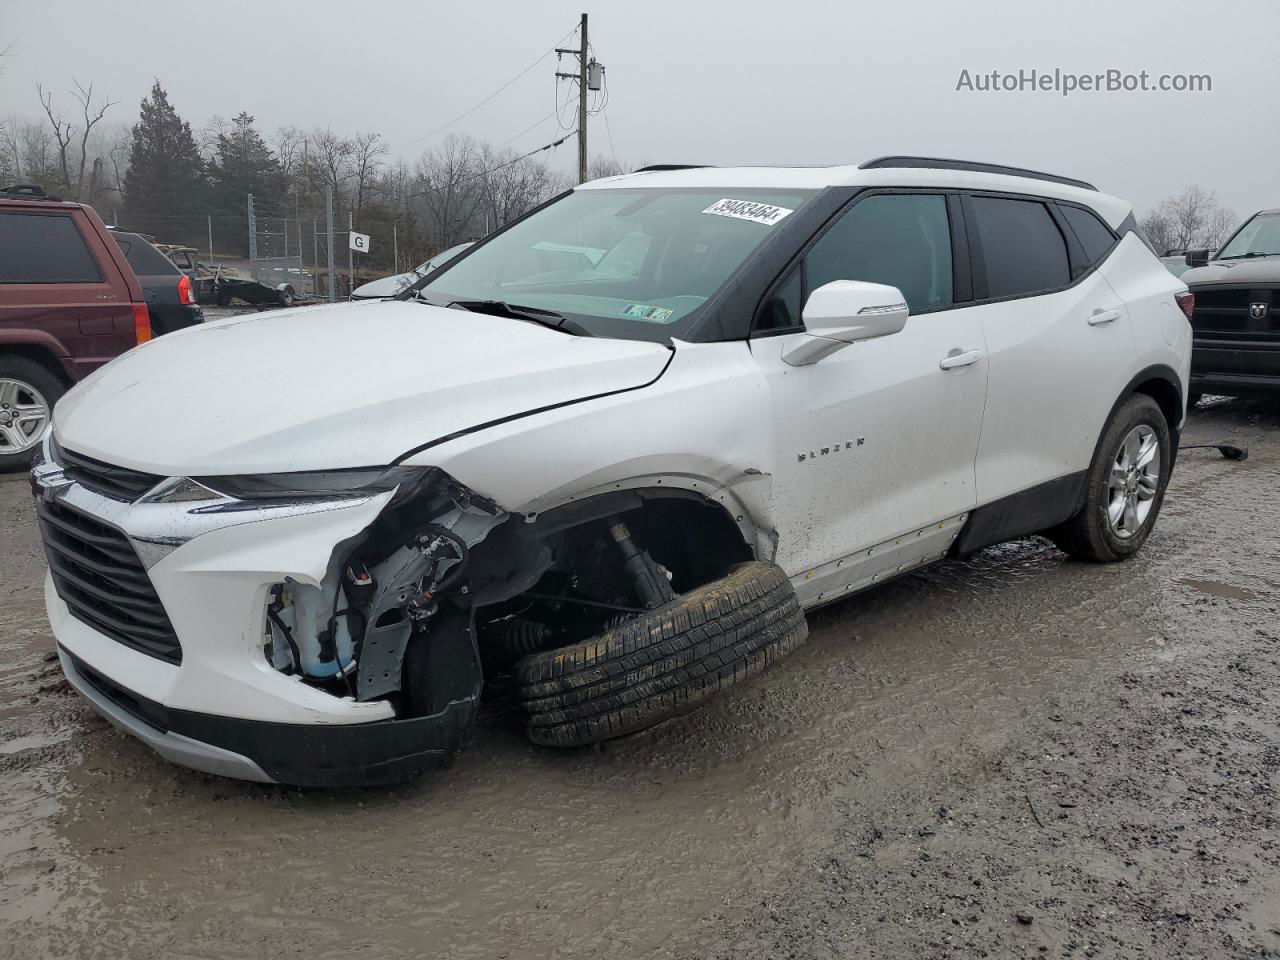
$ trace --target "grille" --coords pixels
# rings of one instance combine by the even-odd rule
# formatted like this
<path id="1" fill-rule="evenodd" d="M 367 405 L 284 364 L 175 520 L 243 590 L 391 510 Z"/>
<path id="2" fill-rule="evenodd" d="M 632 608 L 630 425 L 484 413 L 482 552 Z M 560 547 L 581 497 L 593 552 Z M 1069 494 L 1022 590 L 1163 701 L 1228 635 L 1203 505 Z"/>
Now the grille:
<path id="1" fill-rule="evenodd" d="M 181 646 L 147 573 L 128 539 L 116 529 L 61 503 L 37 500 L 40 529 L 56 591 L 74 617 L 116 641 L 148 655 L 176 664 L 181 663 Z"/>
<path id="2" fill-rule="evenodd" d="M 1265 288 L 1209 288 L 1197 287 L 1192 290 L 1195 296 L 1193 326 L 1196 336 L 1207 339 L 1280 340 L 1280 290 Z M 1251 317 L 1249 308 L 1252 303 L 1264 303 L 1268 305 L 1268 315 L 1261 320 Z"/>
<path id="3" fill-rule="evenodd" d="M 122 502 L 133 503 L 163 479 L 159 476 L 109 464 L 69 451 L 59 446 L 53 451 L 53 458 L 63 469 L 67 477 L 94 492 Z"/>

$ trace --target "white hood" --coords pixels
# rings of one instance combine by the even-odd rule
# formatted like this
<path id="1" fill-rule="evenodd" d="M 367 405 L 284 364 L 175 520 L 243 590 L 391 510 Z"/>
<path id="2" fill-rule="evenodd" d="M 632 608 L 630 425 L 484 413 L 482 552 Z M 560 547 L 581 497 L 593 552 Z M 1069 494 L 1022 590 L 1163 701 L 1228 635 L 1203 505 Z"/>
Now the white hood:
<path id="1" fill-rule="evenodd" d="M 385 465 L 415 446 L 491 421 L 608 392 L 641 386 L 658 378 L 669 358 L 669 348 L 653 343 L 571 336 L 528 322 L 430 306 L 419 302 L 369 301 L 258 314 L 205 324 L 143 344 L 90 376 L 58 402 L 53 419 L 57 440 L 67 449 L 114 464 L 164 475 L 209 475 Z"/>

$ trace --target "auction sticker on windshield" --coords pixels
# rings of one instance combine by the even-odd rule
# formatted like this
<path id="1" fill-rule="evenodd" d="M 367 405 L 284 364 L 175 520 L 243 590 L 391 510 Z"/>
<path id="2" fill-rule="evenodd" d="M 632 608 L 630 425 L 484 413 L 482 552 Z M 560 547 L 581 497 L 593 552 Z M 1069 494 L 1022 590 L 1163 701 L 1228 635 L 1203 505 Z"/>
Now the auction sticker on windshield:
<path id="1" fill-rule="evenodd" d="M 723 216 L 746 220 L 770 226 L 774 225 L 791 213 L 792 209 L 750 201 L 722 198 L 701 212 L 705 214 Z"/>
<path id="2" fill-rule="evenodd" d="M 622 316 L 647 322 L 664 323 L 668 321 L 674 312 L 670 309 L 650 305 L 633 303 L 625 306 L 621 312 Z"/>

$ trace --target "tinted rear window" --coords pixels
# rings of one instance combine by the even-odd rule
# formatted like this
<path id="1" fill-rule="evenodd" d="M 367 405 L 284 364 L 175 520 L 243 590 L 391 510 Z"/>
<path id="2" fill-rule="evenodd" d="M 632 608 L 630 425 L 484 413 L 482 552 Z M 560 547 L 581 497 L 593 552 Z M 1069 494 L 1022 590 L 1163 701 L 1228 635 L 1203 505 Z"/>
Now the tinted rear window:
<path id="1" fill-rule="evenodd" d="M 1110 250 L 1115 241 L 1114 235 L 1094 214 L 1080 208 L 1060 205 L 1059 208 L 1082 246 L 1090 263 L 1096 264 L 1102 260 Z"/>
<path id="2" fill-rule="evenodd" d="M 116 240 L 137 276 L 176 275 L 181 273 L 177 266 L 162 253 L 143 238 L 132 234 L 114 234 Z"/>
<path id="3" fill-rule="evenodd" d="M 7 212 L 0 212 L 0 283 L 94 283 L 103 281 L 98 266 L 71 216 L 57 214 L 49 215 Z"/>
<path id="4" fill-rule="evenodd" d="M 975 196 L 972 201 L 986 272 L 988 298 L 998 298 L 1024 295 L 1065 287 L 1070 281 L 1070 270 L 1065 239 L 1042 202 Z"/>

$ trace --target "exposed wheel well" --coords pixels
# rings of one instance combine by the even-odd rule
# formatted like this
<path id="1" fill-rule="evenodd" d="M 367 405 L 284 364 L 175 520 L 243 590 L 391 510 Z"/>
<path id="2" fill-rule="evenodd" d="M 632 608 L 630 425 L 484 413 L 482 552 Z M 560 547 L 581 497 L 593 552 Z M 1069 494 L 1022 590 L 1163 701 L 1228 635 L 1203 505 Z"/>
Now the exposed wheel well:
<path id="1" fill-rule="evenodd" d="M 753 559 L 753 552 L 734 519 L 723 506 L 700 495 L 672 489 L 618 491 L 578 501 L 539 515 L 533 523 L 510 522 L 474 550 L 469 569 L 471 597 L 476 609 L 477 636 L 487 672 L 502 671 L 522 654 L 581 641 L 659 602 L 638 585 L 626 550 L 642 554 L 654 578 L 679 595 L 726 576 L 736 564 Z"/>

